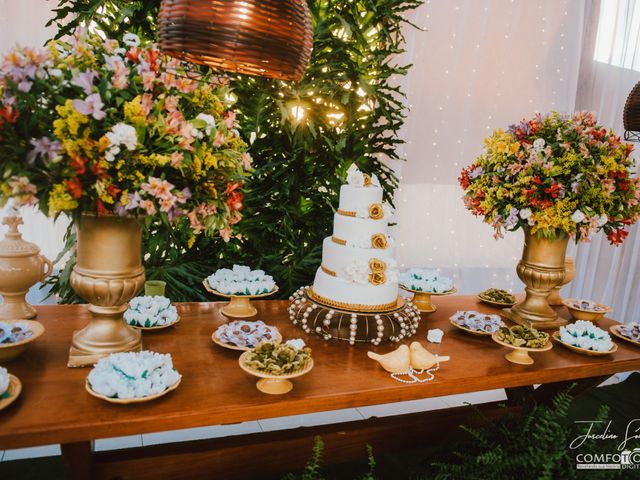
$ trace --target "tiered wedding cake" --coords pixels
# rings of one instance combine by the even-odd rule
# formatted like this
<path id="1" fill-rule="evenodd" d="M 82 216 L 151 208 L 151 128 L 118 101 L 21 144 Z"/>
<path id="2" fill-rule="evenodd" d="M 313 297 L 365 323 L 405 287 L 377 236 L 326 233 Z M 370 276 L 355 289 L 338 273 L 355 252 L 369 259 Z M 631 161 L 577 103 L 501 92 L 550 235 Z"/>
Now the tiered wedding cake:
<path id="1" fill-rule="evenodd" d="M 314 283 L 310 293 L 315 300 L 332 307 L 354 311 L 382 311 L 396 306 L 398 295 L 398 275 L 394 244 L 388 234 L 391 209 L 383 203 L 383 191 L 376 177 L 364 174 L 353 164 L 348 171 L 347 184 L 343 185 L 340 191 L 339 208 L 334 217 L 333 235 L 324 239 L 322 263 L 316 274 Z"/>

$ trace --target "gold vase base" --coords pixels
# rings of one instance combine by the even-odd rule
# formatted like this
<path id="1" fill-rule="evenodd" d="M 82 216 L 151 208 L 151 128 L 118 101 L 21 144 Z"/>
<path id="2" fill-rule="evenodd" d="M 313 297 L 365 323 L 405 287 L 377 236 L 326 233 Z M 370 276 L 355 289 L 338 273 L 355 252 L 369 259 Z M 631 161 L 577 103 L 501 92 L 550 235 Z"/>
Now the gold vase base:
<path id="1" fill-rule="evenodd" d="M 130 352 L 140 352 L 143 344 L 139 343 L 132 347 L 119 350 L 98 353 L 94 352 L 87 352 L 72 346 L 69 351 L 69 357 L 67 366 L 70 368 L 75 368 L 93 366 L 101 359 L 113 353 Z"/>
<path id="2" fill-rule="evenodd" d="M 563 306 L 563 300 L 559 293 L 555 288 L 550 294 L 548 298 L 548 304 L 551 306 Z"/>
<path id="3" fill-rule="evenodd" d="M 291 381 L 284 379 L 278 379 L 264 378 L 257 381 L 256 385 L 257 389 L 264 393 L 268 394 L 277 395 L 285 394 L 289 392 L 293 389 L 293 384 Z"/>
<path id="4" fill-rule="evenodd" d="M 505 355 L 505 359 L 512 363 L 523 365 L 530 365 L 534 363 L 533 359 L 526 350 L 516 349 Z"/>
<path id="5" fill-rule="evenodd" d="M 556 329 L 567 324 L 568 320 L 559 316 L 553 320 L 528 320 L 513 312 L 511 308 L 506 308 L 501 311 L 500 315 L 504 318 L 522 326 L 532 327 L 539 330 L 550 329 Z"/>
<path id="6" fill-rule="evenodd" d="M 233 318 L 247 318 L 255 316 L 258 312 L 256 308 L 250 303 L 250 298 L 246 297 L 232 297 L 229 303 L 222 307 L 221 311 L 225 316 Z"/>
<path id="7" fill-rule="evenodd" d="M 5 294 L 5 303 L 0 305 L 0 320 L 34 319 L 37 315 L 35 308 L 25 302 L 23 294 L 21 301 L 14 302 L 12 301 L 7 301 L 9 296 Z"/>

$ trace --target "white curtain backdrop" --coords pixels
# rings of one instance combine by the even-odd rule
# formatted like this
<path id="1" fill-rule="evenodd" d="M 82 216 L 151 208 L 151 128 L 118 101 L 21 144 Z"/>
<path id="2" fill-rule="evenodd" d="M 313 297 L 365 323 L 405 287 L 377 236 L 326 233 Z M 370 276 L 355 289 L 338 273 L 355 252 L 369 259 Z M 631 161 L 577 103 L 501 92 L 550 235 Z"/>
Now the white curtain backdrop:
<path id="1" fill-rule="evenodd" d="M 403 181 L 397 195 L 399 260 L 402 266 L 434 266 L 453 276 L 462 293 L 474 293 L 491 285 L 520 292 L 522 286 L 514 271 L 522 248 L 522 233 L 509 233 L 504 240 L 493 240 L 492 229 L 464 209 L 457 180 L 458 172 L 480 153 L 485 135 L 538 112 L 584 109 L 596 111 L 602 123 L 622 133 L 622 111 L 627 94 L 640 77 L 640 32 L 640 0 L 431 0 L 410 14 L 410 20 L 427 31 L 406 28 L 408 51 L 403 60 L 414 65 L 408 77 L 402 79 L 411 109 L 402 135 L 408 142 L 402 151 L 408 162 L 396 165 Z M 614 306 L 617 318 L 627 321 L 640 320 L 640 300 L 637 289 L 640 278 L 640 234 L 635 226 L 623 246 L 615 249 L 602 237 L 576 249 L 578 277 L 563 293 L 602 301 Z M 0 54 L 17 43 L 39 46 L 53 33 L 43 28 L 57 2 L 41 0 L 0 0 Z M 39 244 L 48 257 L 54 257 L 61 248 L 65 224 L 54 225 L 42 215 L 25 211 L 24 237 Z M 599 17 L 602 31 L 598 35 Z"/>

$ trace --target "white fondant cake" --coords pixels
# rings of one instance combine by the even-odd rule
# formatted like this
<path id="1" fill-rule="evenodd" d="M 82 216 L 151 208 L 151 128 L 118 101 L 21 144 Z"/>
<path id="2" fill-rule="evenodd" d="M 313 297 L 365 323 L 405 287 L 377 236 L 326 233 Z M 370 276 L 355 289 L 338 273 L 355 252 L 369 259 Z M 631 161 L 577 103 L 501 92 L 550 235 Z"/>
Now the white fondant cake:
<path id="1" fill-rule="evenodd" d="M 322 263 L 317 272 L 312 290 L 317 300 L 333 304 L 337 307 L 350 308 L 357 308 L 361 307 L 374 309 L 395 304 L 398 294 L 398 272 L 395 257 L 395 246 L 388 234 L 391 211 L 383 202 L 383 191 L 375 177 L 365 175 L 353 164 L 348 171 L 348 184 L 341 186 L 338 212 L 334 215 L 334 227 L 332 235 L 324 239 Z"/>

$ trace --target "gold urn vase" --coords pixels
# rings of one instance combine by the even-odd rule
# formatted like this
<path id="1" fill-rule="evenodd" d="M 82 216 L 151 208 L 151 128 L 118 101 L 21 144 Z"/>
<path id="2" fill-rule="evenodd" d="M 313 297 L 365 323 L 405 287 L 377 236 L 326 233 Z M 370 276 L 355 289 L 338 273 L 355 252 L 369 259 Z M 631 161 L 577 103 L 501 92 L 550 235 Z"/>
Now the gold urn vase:
<path id="1" fill-rule="evenodd" d="M 561 284 L 553 289 L 552 290 L 548 298 L 548 303 L 553 306 L 563 306 L 563 300 L 560 294 L 561 289 L 572 281 L 575 276 L 576 272 L 575 266 L 575 262 L 573 257 L 566 257 L 565 262 L 565 275 L 564 279 Z"/>
<path id="2" fill-rule="evenodd" d="M 552 239 L 532 235 L 529 229 L 525 229 L 525 240 L 522 257 L 517 266 L 518 277 L 524 282 L 526 295 L 525 299 L 511 308 L 505 310 L 505 316 L 516 323 L 523 325 L 529 325 L 538 329 L 547 329 L 556 328 L 566 324 L 567 320 L 559 317 L 549 304 L 548 298 L 552 290 L 563 282 L 565 275 L 565 256 L 569 237 L 565 235 Z"/>
<path id="3" fill-rule="evenodd" d="M 127 325 L 123 319 L 123 314 L 128 307 L 128 302 L 143 288 L 145 279 L 141 250 L 142 230 L 138 220 L 130 217 L 100 216 L 82 214 L 77 227 L 77 262 L 71 274 L 71 285 L 75 292 L 90 303 L 91 320 L 88 325 L 81 330 L 74 332 L 67 366 L 76 367 L 93 365 L 101 358 L 111 353 L 141 350 L 141 334 Z"/>
<path id="4" fill-rule="evenodd" d="M 10 227 L 4 239 L 0 240 L 0 295 L 4 298 L 0 308 L 0 320 L 32 319 L 37 316 L 36 310 L 26 302 L 25 296 L 30 288 L 37 283 L 42 281 L 51 274 L 53 267 L 52 262 L 40 254 L 40 250 L 35 244 L 23 240 L 18 228 L 24 222 L 20 216 L 8 216 L 3 219 L 3 224 Z"/>

